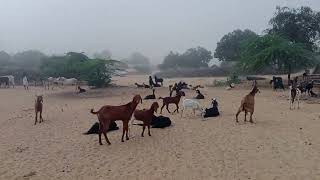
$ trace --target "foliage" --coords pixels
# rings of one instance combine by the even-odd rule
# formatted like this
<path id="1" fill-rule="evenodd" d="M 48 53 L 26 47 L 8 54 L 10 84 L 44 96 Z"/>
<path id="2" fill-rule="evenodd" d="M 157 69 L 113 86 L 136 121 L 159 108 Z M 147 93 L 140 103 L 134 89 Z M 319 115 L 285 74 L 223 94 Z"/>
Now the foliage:
<path id="1" fill-rule="evenodd" d="M 238 61 L 240 60 L 241 46 L 243 43 L 247 41 L 257 37 L 256 33 L 252 31 L 247 29 L 243 31 L 238 29 L 234 31 L 223 36 L 221 40 L 217 43 L 217 45 L 216 49 L 214 53 L 214 57 L 218 59 L 220 61 Z"/>
<path id="2" fill-rule="evenodd" d="M 16 66 L 25 69 L 25 71 L 36 71 L 39 69 L 41 62 L 42 59 L 46 57 L 47 56 L 43 53 L 39 51 L 35 50 L 27 50 L 29 51 L 25 51 L 17 53 L 12 57 L 12 63 L 16 64 L 14 65 Z"/>
<path id="3" fill-rule="evenodd" d="M 111 65 L 116 61 L 112 60 L 90 59 L 82 53 L 77 53 L 71 52 L 73 53 L 68 53 L 64 56 L 55 56 L 49 57 L 43 60 L 43 63 L 41 67 L 42 75 L 48 77 L 52 76 L 53 77 L 57 77 L 62 76 L 68 78 L 78 78 L 76 79 L 87 81 L 90 86 L 103 87 L 110 83 L 113 70 L 107 65 Z"/>
<path id="4" fill-rule="evenodd" d="M 130 55 L 130 57 L 124 61 L 136 70 L 141 73 L 143 73 L 147 74 L 151 73 L 151 66 L 149 58 L 138 52 L 135 52 Z"/>
<path id="5" fill-rule="evenodd" d="M 112 58 L 112 53 L 108 50 L 106 49 L 98 53 L 96 53 L 92 56 L 96 59 L 103 59 L 108 60 Z"/>
<path id="6" fill-rule="evenodd" d="M 182 54 L 171 52 L 165 57 L 163 63 L 158 67 L 163 70 L 170 69 L 177 69 L 178 67 L 185 68 L 193 68 L 208 67 L 208 64 L 213 57 L 211 51 L 208 50 L 202 47 L 199 47 L 195 48 L 191 48 Z"/>
<path id="7" fill-rule="evenodd" d="M 305 44 L 299 43 L 294 43 L 280 36 L 276 35 L 266 35 L 257 38 L 243 45 L 242 50 L 241 59 L 238 67 L 242 70 L 246 72 L 256 72 L 266 67 L 271 66 L 281 71 L 285 71 L 288 75 L 289 80 L 293 69 L 298 69 L 300 70 L 304 68 L 309 67 L 315 64 L 315 60 L 313 52 L 308 49 Z"/>
<path id="8" fill-rule="evenodd" d="M 7 53 L 4 51 L 0 51 L 0 66 L 5 66 L 9 65 L 11 58 L 11 56 Z"/>
<path id="9" fill-rule="evenodd" d="M 313 51 L 316 47 L 316 43 L 320 40 L 320 12 L 313 11 L 310 7 L 301 7 L 296 9 L 292 9 L 287 7 L 277 7 L 276 12 L 274 16 L 269 23 L 272 27 L 266 31 L 270 34 L 277 34 L 282 36 L 295 43 L 304 43 L 306 46 L 306 48 Z"/>

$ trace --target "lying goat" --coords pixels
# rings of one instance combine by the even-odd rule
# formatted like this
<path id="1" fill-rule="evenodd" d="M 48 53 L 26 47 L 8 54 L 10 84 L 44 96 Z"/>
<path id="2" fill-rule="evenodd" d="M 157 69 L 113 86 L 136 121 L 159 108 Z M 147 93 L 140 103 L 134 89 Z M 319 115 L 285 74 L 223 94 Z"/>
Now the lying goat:
<path id="1" fill-rule="evenodd" d="M 238 116 L 243 110 L 245 113 L 245 117 L 244 121 L 246 122 L 246 117 L 248 112 L 250 112 L 250 122 L 253 123 L 252 116 L 254 112 L 254 108 L 255 102 L 254 98 L 256 93 L 259 92 L 260 92 L 256 85 L 254 87 L 251 92 L 242 99 L 241 104 L 237 113 L 236 114 L 236 121 L 238 124 Z"/>
<path id="2" fill-rule="evenodd" d="M 134 121 L 134 120 L 138 120 L 143 122 L 143 129 L 141 135 L 143 138 L 144 136 L 144 132 L 147 125 L 148 129 L 148 135 L 151 136 L 150 130 L 151 122 L 153 118 L 154 112 L 157 112 L 158 107 L 159 109 L 159 104 L 156 102 L 155 102 L 151 105 L 150 109 L 146 110 L 136 110 L 134 113 L 134 119 L 132 121 L 132 125 Z"/>
<path id="3" fill-rule="evenodd" d="M 155 89 L 151 90 L 153 91 L 153 94 L 152 95 L 148 95 L 144 98 L 145 100 L 152 99 L 156 99 L 155 94 Z"/>
<path id="4" fill-rule="evenodd" d="M 85 135 L 94 134 L 98 134 L 99 132 L 99 126 L 100 126 L 98 122 L 97 122 L 85 133 L 84 133 Z M 111 123 L 108 130 L 107 129 L 108 133 L 110 131 L 118 130 L 119 128 L 116 123 L 117 122 L 111 122 Z"/>
<path id="5" fill-rule="evenodd" d="M 82 88 L 79 86 L 77 87 L 79 91 L 78 92 L 79 94 L 82 93 L 86 92 L 86 90 Z"/>
<path id="6" fill-rule="evenodd" d="M 199 110 L 202 114 L 203 110 L 201 107 L 200 103 L 198 101 L 191 99 L 184 99 L 182 103 L 183 109 L 182 107 L 181 114 L 181 118 L 183 115 L 183 113 L 185 109 L 189 108 L 193 110 L 193 113 L 195 117 L 195 111 L 198 110 Z"/>
<path id="7" fill-rule="evenodd" d="M 204 95 L 199 91 L 201 90 L 196 90 L 197 96 L 196 95 L 195 99 L 205 99 Z"/>
<path id="8" fill-rule="evenodd" d="M 204 112 L 204 116 L 203 116 L 204 118 L 211 117 L 215 117 L 220 115 L 218 108 L 218 101 L 217 103 L 216 99 L 212 99 L 211 106 L 210 108 L 206 108 Z"/>

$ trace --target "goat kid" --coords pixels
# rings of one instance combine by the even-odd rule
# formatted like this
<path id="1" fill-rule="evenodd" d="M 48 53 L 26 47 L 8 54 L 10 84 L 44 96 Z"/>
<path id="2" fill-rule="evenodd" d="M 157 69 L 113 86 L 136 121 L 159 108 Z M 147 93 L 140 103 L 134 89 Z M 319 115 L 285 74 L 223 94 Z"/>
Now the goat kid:
<path id="1" fill-rule="evenodd" d="M 35 121 L 34 125 L 36 125 L 38 120 L 38 112 L 40 116 L 39 123 L 43 122 L 42 114 L 43 106 L 43 97 L 41 94 L 40 96 L 36 96 L 35 105 Z"/>
<path id="2" fill-rule="evenodd" d="M 163 104 L 161 108 L 160 114 L 162 114 L 162 111 L 165 105 L 167 110 L 170 114 L 171 112 L 169 110 L 168 106 L 170 105 L 168 104 L 175 104 L 176 106 L 176 110 L 174 110 L 175 113 L 177 111 L 179 114 L 179 103 L 182 96 L 185 96 L 185 93 L 183 91 L 179 91 L 175 97 L 166 97 L 164 98 L 160 97 L 158 98 L 163 100 Z"/>
<path id="3" fill-rule="evenodd" d="M 195 111 L 197 110 L 201 112 L 201 117 L 202 115 L 202 114 L 204 111 L 204 109 L 203 109 L 198 101 L 191 99 L 184 99 L 182 103 L 183 109 L 182 107 L 181 114 L 181 118 L 183 115 L 183 113 L 185 109 L 189 109 L 189 108 L 193 110 L 193 113 L 195 117 Z"/>
<path id="4" fill-rule="evenodd" d="M 151 124 L 155 111 L 157 114 L 158 107 L 159 109 L 159 104 L 156 102 L 155 102 L 151 105 L 150 109 L 146 110 L 136 110 L 134 113 L 134 119 L 132 121 L 132 125 L 134 121 L 134 120 L 138 120 L 143 122 L 143 129 L 141 135 L 143 138 L 144 136 L 144 132 L 147 125 L 148 129 L 148 135 L 151 136 L 150 129 Z"/>
<path id="5" fill-rule="evenodd" d="M 300 108 L 299 105 L 300 104 L 301 90 L 298 88 L 296 88 L 291 85 L 289 87 L 289 100 L 290 108 L 291 110 L 293 106 L 293 109 L 295 109 L 295 105 L 296 103 L 294 102 L 297 102 L 298 106 L 298 110 Z"/>

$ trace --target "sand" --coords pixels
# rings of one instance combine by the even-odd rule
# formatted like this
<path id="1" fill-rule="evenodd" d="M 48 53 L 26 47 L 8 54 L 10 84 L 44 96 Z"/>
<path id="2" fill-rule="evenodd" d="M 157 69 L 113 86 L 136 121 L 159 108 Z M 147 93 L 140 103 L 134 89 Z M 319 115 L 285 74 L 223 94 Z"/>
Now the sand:
<path id="1" fill-rule="evenodd" d="M 147 77 L 137 76 L 115 78 L 114 83 L 125 87 L 116 87 L 99 90 L 90 90 L 87 94 L 78 95 L 74 94 L 74 87 L 46 91 L 32 87 L 28 93 L 20 87 L 13 89 L 0 89 L 0 179 L 135 179 L 140 180 L 161 179 L 224 179 L 228 180 L 237 179 L 288 179 L 292 180 L 309 179 L 320 179 L 320 103 L 312 104 L 302 101 L 300 110 L 289 110 L 289 105 L 286 97 L 287 92 L 275 92 L 270 89 L 261 89 L 261 93 L 256 95 L 256 111 L 254 115 L 255 124 L 243 123 L 243 114 L 240 115 L 240 123 L 236 125 L 234 116 L 239 105 L 241 98 L 249 92 L 250 88 L 237 88 L 228 92 L 223 88 L 206 87 L 201 91 L 208 98 L 199 102 L 206 107 L 214 96 L 220 104 L 221 116 L 203 121 L 198 113 L 195 118 L 190 110 L 181 119 L 179 114 L 170 115 L 165 110 L 163 115 L 170 117 L 173 122 L 173 126 L 169 128 L 151 130 L 152 136 L 140 137 L 141 127 L 137 126 L 131 127 L 131 137 L 129 141 L 121 142 L 122 124 L 118 121 L 121 130 L 108 133 L 112 145 L 108 146 L 103 138 L 103 146 L 98 145 L 98 135 L 83 135 L 98 118 L 88 112 L 92 108 L 97 109 L 103 105 L 110 104 L 118 105 L 126 103 L 131 100 L 133 94 L 140 94 L 144 96 L 151 93 L 151 90 L 137 89 L 131 85 L 135 82 L 142 82 Z M 34 125 L 34 93 L 44 93 L 44 123 Z M 205 84 L 212 83 L 213 78 L 190 78 L 184 80 L 198 84 Z M 167 88 L 157 88 L 156 93 L 157 97 L 169 95 Z M 149 100 L 139 105 L 137 109 L 148 108 L 153 101 Z M 188 98 L 195 96 L 194 91 L 185 91 Z M 166 80 L 166 87 L 170 83 L 176 79 Z"/>

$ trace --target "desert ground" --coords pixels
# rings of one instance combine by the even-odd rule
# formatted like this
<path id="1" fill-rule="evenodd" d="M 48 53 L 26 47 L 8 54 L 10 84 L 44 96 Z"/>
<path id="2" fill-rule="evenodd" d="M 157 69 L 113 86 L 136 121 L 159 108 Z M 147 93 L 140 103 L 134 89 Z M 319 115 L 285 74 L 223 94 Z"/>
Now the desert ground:
<path id="1" fill-rule="evenodd" d="M 169 114 L 164 110 L 163 115 L 170 117 L 173 122 L 171 127 L 163 129 L 151 129 L 152 136 L 140 137 L 142 128 L 138 126 L 130 126 L 130 140 L 121 143 L 122 123 L 117 120 L 120 130 L 107 133 L 112 144 L 108 146 L 103 137 L 104 145 L 100 146 L 98 142 L 98 135 L 83 135 L 97 120 L 96 116 L 89 113 L 91 108 L 97 109 L 104 105 L 118 105 L 128 103 L 136 93 L 144 97 L 152 92 L 148 89 L 139 89 L 133 86 L 134 82 L 147 82 L 147 76 L 116 77 L 113 82 L 118 86 L 97 90 L 90 90 L 84 94 L 75 94 L 75 87 L 70 87 L 62 89 L 46 90 L 37 87 L 33 87 L 27 92 L 21 86 L 14 89 L 0 89 L 0 179 L 135 179 L 139 180 L 188 179 L 206 179 L 245 180 L 249 179 L 270 180 L 286 179 L 291 180 L 320 180 L 320 105 L 319 101 L 302 100 L 300 109 L 290 110 L 287 98 L 288 91 L 274 91 L 266 87 L 260 89 L 261 93 L 256 95 L 256 106 L 253 124 L 243 122 L 244 113 L 240 115 L 240 124 L 235 123 L 235 114 L 243 97 L 250 92 L 250 86 L 243 86 L 227 91 L 224 87 L 216 88 L 207 86 L 201 90 L 207 99 L 200 101 L 203 106 L 208 106 L 211 98 L 217 98 L 221 116 L 203 121 L 198 112 L 195 118 L 190 109 L 181 119 L 180 114 Z M 35 94 L 44 94 L 44 123 L 34 125 L 34 104 Z M 212 83 L 215 78 L 185 78 L 186 83 L 206 85 Z M 168 87 L 156 88 L 156 96 L 168 96 Z M 154 100 L 145 100 L 137 109 L 148 108 Z M 196 95 L 194 91 L 186 90 L 186 97 L 190 98 Z M 176 79 L 165 80 L 165 86 L 178 80 Z"/>

